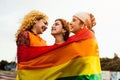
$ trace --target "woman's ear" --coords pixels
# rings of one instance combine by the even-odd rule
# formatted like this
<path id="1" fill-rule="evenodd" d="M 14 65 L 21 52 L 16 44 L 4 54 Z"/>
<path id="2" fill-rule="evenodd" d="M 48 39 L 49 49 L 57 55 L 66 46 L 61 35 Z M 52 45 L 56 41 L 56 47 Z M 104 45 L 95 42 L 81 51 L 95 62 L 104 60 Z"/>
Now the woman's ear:
<path id="1" fill-rule="evenodd" d="M 80 23 L 80 29 L 82 29 L 86 26 L 85 25 L 84 23 Z"/>

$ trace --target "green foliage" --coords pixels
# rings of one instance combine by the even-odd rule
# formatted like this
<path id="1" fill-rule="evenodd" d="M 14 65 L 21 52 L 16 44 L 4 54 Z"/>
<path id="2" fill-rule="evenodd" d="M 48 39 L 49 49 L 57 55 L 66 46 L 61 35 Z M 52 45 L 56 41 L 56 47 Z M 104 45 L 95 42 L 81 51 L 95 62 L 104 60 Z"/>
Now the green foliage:
<path id="1" fill-rule="evenodd" d="M 5 67 L 5 66 L 10 65 L 15 65 L 16 67 L 16 62 L 12 61 L 13 62 L 9 62 L 5 60 L 1 60 L 0 63 L 0 70 L 6 70 Z"/>
<path id="2" fill-rule="evenodd" d="M 0 69 L 2 70 L 6 70 L 4 68 L 7 63 L 8 65 L 8 63 L 6 60 L 2 60 L 0 63 Z"/>
<path id="3" fill-rule="evenodd" d="M 100 60 L 101 62 L 101 66 L 102 70 L 116 71 L 120 71 L 120 64 L 119 66 L 120 62 L 120 59 L 116 53 L 114 56 L 114 58 L 101 58 Z"/>

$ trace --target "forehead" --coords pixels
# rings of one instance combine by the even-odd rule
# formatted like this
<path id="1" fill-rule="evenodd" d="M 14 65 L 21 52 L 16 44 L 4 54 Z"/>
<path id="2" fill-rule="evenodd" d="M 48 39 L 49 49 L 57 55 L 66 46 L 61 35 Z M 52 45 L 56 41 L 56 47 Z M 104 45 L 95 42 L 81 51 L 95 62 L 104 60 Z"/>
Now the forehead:
<path id="1" fill-rule="evenodd" d="M 48 22 L 44 19 L 40 19 L 41 21 L 46 22 Z"/>
<path id="2" fill-rule="evenodd" d="M 61 23 L 61 21 L 60 20 L 56 20 L 55 23 Z"/>
<path id="3" fill-rule="evenodd" d="M 82 23 L 84 22 L 77 17 L 75 16 L 74 15 L 72 20 L 76 22 L 82 22 Z"/>
<path id="4" fill-rule="evenodd" d="M 78 20 L 80 19 L 75 16 L 73 16 L 73 19 Z"/>
<path id="5" fill-rule="evenodd" d="M 55 23 L 61 24 L 61 21 L 60 20 L 56 20 Z"/>

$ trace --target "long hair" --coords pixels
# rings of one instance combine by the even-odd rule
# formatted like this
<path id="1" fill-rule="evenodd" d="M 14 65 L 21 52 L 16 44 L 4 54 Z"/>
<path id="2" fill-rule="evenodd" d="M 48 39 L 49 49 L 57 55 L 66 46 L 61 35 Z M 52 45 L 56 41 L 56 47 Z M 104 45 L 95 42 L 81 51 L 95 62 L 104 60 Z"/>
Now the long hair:
<path id="1" fill-rule="evenodd" d="M 63 35 L 65 42 L 67 40 L 70 34 L 70 23 L 68 22 L 64 19 L 59 18 L 59 19 L 54 20 L 56 21 L 60 21 L 62 24 L 62 28 L 66 31 Z"/>
<path id="2" fill-rule="evenodd" d="M 48 16 L 44 13 L 37 10 L 33 10 L 26 15 L 24 17 L 22 21 L 20 26 L 15 35 L 17 40 L 19 33 L 21 33 L 23 31 L 27 30 L 31 30 L 34 24 L 34 21 L 38 20 L 43 19 L 47 21 L 48 20 Z"/>

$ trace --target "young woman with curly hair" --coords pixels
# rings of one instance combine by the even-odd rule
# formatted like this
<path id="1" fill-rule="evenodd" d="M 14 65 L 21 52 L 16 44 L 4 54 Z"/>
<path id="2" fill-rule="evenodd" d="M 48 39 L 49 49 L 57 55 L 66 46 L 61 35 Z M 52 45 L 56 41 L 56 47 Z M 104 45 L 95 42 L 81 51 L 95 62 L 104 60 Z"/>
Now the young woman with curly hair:
<path id="1" fill-rule="evenodd" d="M 33 10 L 26 15 L 25 16 L 21 24 L 19 29 L 17 30 L 16 37 L 16 42 L 17 46 L 25 45 L 30 46 L 45 46 L 46 45 L 46 41 L 42 39 L 39 35 L 40 34 L 42 34 L 47 28 L 48 24 L 47 20 L 48 22 L 48 17 L 45 13 L 35 10 Z"/>

